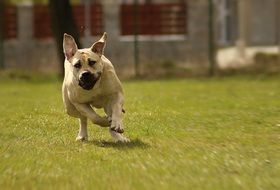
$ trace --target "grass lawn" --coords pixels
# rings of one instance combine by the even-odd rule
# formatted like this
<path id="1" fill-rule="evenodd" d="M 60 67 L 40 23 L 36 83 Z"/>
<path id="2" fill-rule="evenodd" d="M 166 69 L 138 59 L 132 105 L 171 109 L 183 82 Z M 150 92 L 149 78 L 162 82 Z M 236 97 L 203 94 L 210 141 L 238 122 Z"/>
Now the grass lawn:
<path id="1" fill-rule="evenodd" d="M 132 81 L 124 82 L 126 100 L 124 121 L 126 129 L 125 134 L 131 138 L 132 142 L 128 144 L 119 144 L 113 143 L 107 130 L 90 124 L 89 129 L 89 142 L 74 142 L 78 129 L 78 121 L 66 115 L 63 108 L 61 96 L 61 81 L 52 81 L 30 82 L 19 80 L 0 80 L 0 189 L 141 189 L 219 189 L 223 190 L 238 189 L 262 189 L 267 190 L 280 189 L 280 77 L 230 77 L 225 78 L 148 81 Z"/>

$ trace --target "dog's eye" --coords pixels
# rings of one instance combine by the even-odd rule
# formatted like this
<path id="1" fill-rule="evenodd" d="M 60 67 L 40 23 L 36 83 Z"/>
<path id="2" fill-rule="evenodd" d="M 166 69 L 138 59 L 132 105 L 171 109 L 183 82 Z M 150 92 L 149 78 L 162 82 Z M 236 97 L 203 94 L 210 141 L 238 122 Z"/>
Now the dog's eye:
<path id="1" fill-rule="evenodd" d="M 93 66 L 96 62 L 97 61 L 89 60 L 88 61 L 89 66 Z"/>
<path id="2" fill-rule="evenodd" d="M 74 67 L 78 69 L 82 67 L 80 66 L 82 66 L 80 62 L 78 62 L 74 64 Z"/>

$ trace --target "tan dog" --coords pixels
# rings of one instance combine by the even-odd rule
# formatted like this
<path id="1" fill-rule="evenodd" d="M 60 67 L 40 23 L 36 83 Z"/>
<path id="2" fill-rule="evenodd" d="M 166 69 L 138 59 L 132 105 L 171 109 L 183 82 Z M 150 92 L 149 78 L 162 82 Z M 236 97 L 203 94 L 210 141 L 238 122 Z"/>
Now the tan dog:
<path id="1" fill-rule="evenodd" d="M 102 127 L 110 127 L 109 132 L 116 141 L 126 142 L 130 141 L 122 135 L 124 131 L 123 127 L 122 118 L 123 105 L 124 99 L 122 87 L 120 82 L 111 63 L 103 54 L 106 43 L 107 36 L 105 32 L 100 40 L 94 43 L 90 48 L 82 49 L 78 49 L 73 37 L 67 34 L 64 34 L 63 46 L 65 57 L 65 61 L 64 65 L 65 69 L 65 73 L 62 90 L 64 104 L 69 115 L 73 117 L 79 118 L 80 124 L 79 132 L 76 140 L 87 140 L 88 136 L 87 129 L 87 119 Z M 107 116 L 103 117 L 99 116 L 94 110 L 94 108 L 103 108 Z"/>

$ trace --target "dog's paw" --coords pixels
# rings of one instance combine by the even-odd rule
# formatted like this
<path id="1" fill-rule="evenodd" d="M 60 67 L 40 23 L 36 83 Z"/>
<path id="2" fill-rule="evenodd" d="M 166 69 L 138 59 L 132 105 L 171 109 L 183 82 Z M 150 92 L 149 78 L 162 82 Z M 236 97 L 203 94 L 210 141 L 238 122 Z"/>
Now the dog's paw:
<path id="1" fill-rule="evenodd" d="M 114 120 L 113 121 L 112 119 L 110 128 L 113 132 L 114 131 L 118 133 L 123 133 L 124 131 L 122 121 Z"/>
<path id="2" fill-rule="evenodd" d="M 87 141 L 88 139 L 88 137 L 86 136 L 82 136 L 78 135 L 76 138 L 76 141 Z"/>
<path id="3" fill-rule="evenodd" d="M 120 142 L 127 143 L 131 141 L 129 140 L 131 139 L 127 138 L 121 134 L 117 132 L 110 129 L 109 130 L 109 131 L 111 135 L 115 142 Z"/>
<path id="4" fill-rule="evenodd" d="M 129 143 L 130 141 L 130 139 L 126 137 L 122 136 L 122 139 L 119 141 L 125 143 Z"/>

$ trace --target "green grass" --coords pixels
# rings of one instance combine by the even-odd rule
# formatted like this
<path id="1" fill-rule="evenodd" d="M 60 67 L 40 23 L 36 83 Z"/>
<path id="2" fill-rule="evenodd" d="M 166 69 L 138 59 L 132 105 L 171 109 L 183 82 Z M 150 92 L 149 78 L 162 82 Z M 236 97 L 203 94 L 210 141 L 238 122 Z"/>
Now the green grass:
<path id="1" fill-rule="evenodd" d="M 229 78 L 199 79 L 155 81 L 134 81 L 124 82 L 126 100 L 124 121 L 126 128 L 125 134 L 131 138 L 132 142 L 128 144 L 113 143 L 106 129 L 89 124 L 89 142 L 83 143 L 74 141 L 78 130 L 78 121 L 67 116 L 64 112 L 61 97 L 60 82 L 54 80 L 50 81 L 30 82 L 19 80 L 0 80 L 0 189 L 153 189 L 228 189 L 261 189 L 268 190 L 280 188 L 280 78 L 274 77 L 255 78 L 245 77 L 231 77 Z"/>

